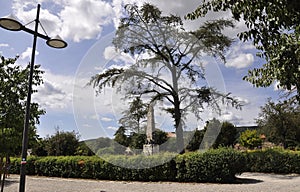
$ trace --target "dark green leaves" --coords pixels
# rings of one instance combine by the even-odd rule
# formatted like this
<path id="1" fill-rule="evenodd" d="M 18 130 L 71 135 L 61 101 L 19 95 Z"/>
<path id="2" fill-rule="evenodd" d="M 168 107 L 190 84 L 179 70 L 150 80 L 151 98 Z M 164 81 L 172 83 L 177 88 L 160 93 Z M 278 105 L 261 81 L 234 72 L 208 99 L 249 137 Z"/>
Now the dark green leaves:
<path id="1" fill-rule="evenodd" d="M 300 40 L 299 25 L 300 21 L 299 0 L 270 0 L 266 1 L 258 0 L 242 0 L 238 1 L 234 0 L 214 0 L 210 1 L 204 1 L 194 12 L 187 15 L 187 18 L 191 19 L 195 19 L 199 17 L 205 16 L 208 11 L 231 11 L 234 19 L 238 21 L 243 18 L 248 29 L 237 36 L 242 40 L 245 41 L 251 40 L 260 52 L 260 55 L 266 60 L 266 64 L 260 67 L 250 71 L 244 79 L 259 87 L 264 87 L 269 86 L 275 82 L 278 81 L 281 87 L 289 91 L 297 92 L 296 96 L 300 102 L 300 72 L 299 68 L 300 64 L 300 57 L 299 44 Z"/>
<path id="2" fill-rule="evenodd" d="M 15 63 L 19 57 L 13 58 L 7 58 L 7 59 L 2 56 L 0 63 L 0 114 L 5 114 L 0 116 L 0 144 L 1 148 L 0 155 L 4 153 L 12 155 L 12 154 L 17 155 L 21 150 L 21 142 L 24 119 L 25 110 L 27 94 L 28 90 L 28 85 L 29 65 L 25 68 Z M 29 146 L 36 137 L 35 128 L 35 124 L 39 122 L 39 117 L 46 112 L 40 108 L 39 104 L 35 103 L 31 103 L 30 132 L 29 130 L 30 137 Z M 33 86 L 39 85 L 43 82 L 41 76 L 44 72 L 40 70 L 37 64 L 34 69 Z M 33 92 L 37 92 L 34 89 Z"/>

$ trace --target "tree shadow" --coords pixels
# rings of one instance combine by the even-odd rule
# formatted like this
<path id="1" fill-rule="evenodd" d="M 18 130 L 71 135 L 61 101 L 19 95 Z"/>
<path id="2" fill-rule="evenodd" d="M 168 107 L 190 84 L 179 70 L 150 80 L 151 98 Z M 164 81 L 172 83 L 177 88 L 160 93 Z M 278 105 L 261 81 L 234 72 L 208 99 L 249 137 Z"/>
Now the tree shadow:
<path id="1" fill-rule="evenodd" d="M 20 182 L 16 179 L 6 178 L 4 183 L 4 187 L 7 187 L 16 183 L 18 183 Z"/>

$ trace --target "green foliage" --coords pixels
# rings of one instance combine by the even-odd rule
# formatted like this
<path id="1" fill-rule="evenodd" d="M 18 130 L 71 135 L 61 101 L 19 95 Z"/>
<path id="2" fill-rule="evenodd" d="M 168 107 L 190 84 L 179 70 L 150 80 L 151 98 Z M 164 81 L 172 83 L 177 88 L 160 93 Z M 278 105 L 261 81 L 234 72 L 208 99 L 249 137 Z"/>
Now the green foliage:
<path id="1" fill-rule="evenodd" d="M 114 135 L 115 136 L 114 139 L 115 142 L 119 143 L 119 144 L 124 146 L 127 147 L 129 146 L 130 142 L 126 134 L 126 128 L 122 126 L 120 127 L 119 128 Z"/>
<path id="2" fill-rule="evenodd" d="M 113 145 L 113 146 L 115 150 L 115 154 L 124 154 L 126 147 L 130 147 L 132 150 L 139 149 L 143 149 L 143 145 L 146 144 L 146 134 L 133 132 L 128 136 L 126 133 L 127 130 L 122 126 L 116 131 L 114 141 L 118 142 Z M 157 129 L 153 132 L 153 142 L 156 144 L 160 145 L 164 143 L 168 140 L 167 135 L 167 133 L 161 130 Z M 136 150 L 137 153 L 139 153 L 142 151 L 140 150 Z"/>
<path id="3" fill-rule="evenodd" d="M 241 145 L 247 148 L 253 149 L 262 145 L 262 140 L 257 132 L 257 130 L 247 130 L 242 133 L 241 134 L 239 140 Z"/>
<path id="4" fill-rule="evenodd" d="M 295 173 L 300 174 L 300 153 L 298 152 L 291 151 L 280 149 L 268 149 L 266 150 L 261 150 L 249 152 L 247 154 L 247 171 L 252 172 L 274 173 L 281 174 L 286 174 Z"/>
<path id="5" fill-rule="evenodd" d="M 259 115 L 260 118 L 257 121 L 261 133 L 266 135 L 268 141 L 272 142 L 278 145 L 282 143 L 285 148 L 295 148 L 296 146 L 300 146 L 300 108 L 298 103 L 286 102 L 288 101 L 275 103 L 269 99 L 265 106 L 261 107 L 261 112 Z"/>
<path id="6" fill-rule="evenodd" d="M 132 132 L 139 133 L 141 133 L 143 130 L 141 126 L 142 120 L 145 120 L 145 118 L 147 114 L 147 105 L 143 103 L 143 102 L 140 97 L 136 97 L 130 102 L 129 103 L 129 109 L 122 112 L 123 116 L 119 121 L 120 124 L 128 129 Z"/>
<path id="7" fill-rule="evenodd" d="M 270 1 L 254 0 L 233 1 L 231 0 L 214 0 L 210 1 L 205 1 L 192 13 L 187 16 L 188 18 L 193 19 L 204 16 L 211 10 L 216 11 L 225 11 L 230 10 L 234 19 L 238 21 L 243 18 L 248 29 L 248 30 L 239 34 L 239 38 L 245 41 L 252 40 L 257 49 L 261 51 L 258 55 L 266 60 L 266 63 L 260 68 L 256 68 L 249 71 L 247 76 L 243 78 L 258 87 L 263 87 L 270 86 L 273 82 L 278 81 L 280 86 L 290 91 L 297 91 L 296 97 L 300 102 L 300 73 L 299 69 L 300 55 L 300 50 L 299 46 L 300 38 L 300 29 L 299 25 L 300 21 L 300 5 L 299 0 L 274 0 Z"/>
<path id="8" fill-rule="evenodd" d="M 235 176 L 244 172 L 258 172 L 284 174 L 295 173 L 300 175 L 300 153 L 298 152 L 276 149 L 260 150 L 248 152 L 242 152 L 224 148 L 210 150 L 204 153 L 198 152 L 187 153 L 183 155 L 174 156 L 174 154 L 162 154 L 151 156 L 145 156 L 139 155 L 133 156 L 113 155 L 104 157 L 107 161 L 95 156 L 81 156 L 39 157 L 29 156 L 27 166 L 27 175 L 35 175 L 56 177 L 77 178 L 107 180 L 149 181 L 166 181 L 189 182 L 234 182 Z M 18 174 L 20 169 L 20 158 L 11 158 L 12 166 L 9 173 Z M 159 166 L 153 167 L 154 164 Z M 147 166 L 152 167 L 146 169 Z"/>
<path id="9" fill-rule="evenodd" d="M 237 102 L 227 94 L 218 93 L 216 90 L 206 86 L 200 87 L 199 82 L 204 79 L 204 70 L 201 57 L 205 54 L 214 57 L 219 57 L 224 60 L 224 52 L 233 40 L 222 34 L 222 30 L 227 27 L 232 27 L 232 22 L 227 20 L 220 20 L 208 22 L 194 31 L 188 31 L 184 29 L 182 21 L 180 17 L 173 15 L 164 16 L 158 8 L 150 4 L 145 4 L 140 7 L 134 4 L 125 5 L 125 12 L 123 17 L 122 17 L 113 42 L 116 49 L 129 54 L 137 59 L 131 66 L 124 68 L 110 68 L 101 73 L 96 75 L 91 79 L 90 83 L 99 92 L 103 91 L 106 87 L 115 87 L 119 92 L 123 91 L 124 99 L 130 100 L 133 96 L 138 95 L 141 99 L 153 102 L 159 100 L 165 102 L 169 109 L 164 109 L 169 112 L 174 121 L 177 143 L 177 150 L 182 151 L 184 146 L 182 121 L 185 114 L 191 111 L 200 119 L 200 112 L 204 107 L 204 102 L 213 108 L 218 108 L 216 100 L 222 100 L 235 106 L 239 106 Z M 147 52 L 148 58 L 139 55 Z"/>
<path id="10" fill-rule="evenodd" d="M 237 139 L 237 131 L 236 127 L 232 124 L 226 121 L 222 123 L 216 119 L 215 118 L 211 120 L 210 120 L 203 130 L 196 130 L 191 140 L 187 146 L 186 149 L 189 151 L 195 151 L 200 149 L 201 142 L 203 146 L 206 149 L 212 145 L 213 148 L 224 147 L 232 147 L 236 141 Z M 215 139 L 214 143 L 210 143 L 214 140 L 215 137 Z M 203 139 L 205 135 L 206 139 Z"/>
<path id="11" fill-rule="evenodd" d="M 163 152 L 174 152 L 178 151 L 176 149 L 176 138 L 168 138 L 168 140 L 164 143 L 159 146 L 159 150 Z"/>
<path id="12" fill-rule="evenodd" d="M 153 143 L 159 145 L 163 144 L 164 143 L 168 140 L 167 133 L 161 130 L 157 129 L 153 132 Z"/>
<path id="13" fill-rule="evenodd" d="M 82 156 L 91 156 L 95 155 L 95 152 L 92 150 L 91 149 L 86 143 L 85 141 L 81 141 L 80 143 L 79 141 L 79 146 L 77 147 L 75 155 Z"/>
<path id="14" fill-rule="evenodd" d="M 245 169 L 245 156 L 240 152 L 235 151 L 232 149 L 221 148 L 216 150 L 210 150 L 204 153 L 194 152 L 185 154 L 181 156 L 176 159 L 176 163 L 178 171 L 177 179 L 180 181 L 184 181 L 189 182 L 189 181 L 200 182 L 230 182 L 234 181 L 236 174 L 241 174 Z"/>
<path id="15" fill-rule="evenodd" d="M 240 174 L 243 170 L 244 162 L 245 162 L 244 155 L 240 152 L 234 151 L 231 149 L 217 149 L 219 150 L 209 151 L 205 153 L 188 153 L 184 155 L 180 155 L 176 157 L 172 154 L 167 153 L 150 156 L 137 155 L 135 156 L 129 156 L 113 155 L 104 157 L 108 161 L 105 161 L 95 156 L 90 157 L 84 156 L 36 157 L 30 156 L 28 159 L 28 175 L 34 175 L 60 177 L 75 178 L 83 178 L 105 180 L 119 180 L 142 181 L 169 181 L 192 182 L 232 182 L 236 174 Z M 16 158 L 12 160 L 11 173 L 18 173 L 20 164 L 20 159 Z"/>
<path id="16" fill-rule="evenodd" d="M 237 132 L 236 127 L 231 123 L 226 121 L 222 123 L 221 130 L 213 146 L 214 148 L 218 148 L 220 146 L 231 147 L 235 144 L 237 137 Z"/>
<path id="17" fill-rule="evenodd" d="M 193 136 L 190 141 L 188 145 L 186 146 L 186 150 L 189 151 L 194 151 L 199 150 L 201 142 L 202 142 L 205 132 L 205 130 L 199 130 L 197 129 L 193 134 Z"/>
<path id="18" fill-rule="evenodd" d="M 46 141 L 43 139 L 39 138 L 37 141 L 37 142 L 32 148 L 32 154 L 38 156 L 47 156 L 48 154 L 46 148 Z"/>
<path id="19" fill-rule="evenodd" d="M 46 144 L 45 149 L 46 147 L 47 154 L 50 156 L 66 156 L 75 155 L 78 147 L 79 147 L 79 139 L 75 132 L 66 132 L 57 130 L 57 132 L 53 135 L 45 140 Z"/>
<path id="20" fill-rule="evenodd" d="M 21 151 L 22 133 L 23 133 L 24 115 L 26 104 L 28 85 L 29 65 L 25 68 L 17 64 L 18 57 L 14 58 L 9 58 L 7 59 L 0 55 L 0 125 L 0 155 L 5 157 L 5 154 L 14 155 L 19 155 Z M 29 149 L 35 145 L 37 138 L 36 129 L 35 125 L 39 123 L 39 117 L 45 113 L 45 111 L 39 108 L 41 107 L 36 103 L 31 103 L 31 113 L 29 125 Z M 33 88 L 43 83 L 41 76 L 44 72 L 40 70 L 40 66 L 36 65 L 34 68 L 33 81 Z M 33 89 L 33 93 L 37 91 Z"/>
<path id="21" fill-rule="evenodd" d="M 142 134 L 134 133 L 129 137 L 130 141 L 129 147 L 136 149 L 143 149 L 143 146 L 146 142 L 147 137 L 146 134 Z"/>

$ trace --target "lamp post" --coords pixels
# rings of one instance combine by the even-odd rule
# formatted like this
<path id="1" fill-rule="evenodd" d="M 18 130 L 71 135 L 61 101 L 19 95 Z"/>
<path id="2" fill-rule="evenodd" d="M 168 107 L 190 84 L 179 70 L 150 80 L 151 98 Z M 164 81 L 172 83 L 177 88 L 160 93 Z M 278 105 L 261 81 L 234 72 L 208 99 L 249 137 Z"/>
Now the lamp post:
<path id="1" fill-rule="evenodd" d="M 35 26 L 34 30 L 30 29 L 23 25 L 12 15 L 7 16 L 0 19 L 0 26 L 5 29 L 13 31 L 18 31 L 22 30 L 33 35 L 33 40 L 32 53 L 30 65 L 30 70 L 28 82 L 28 91 L 27 96 L 25 116 L 23 133 L 22 146 L 21 166 L 20 171 L 20 177 L 19 192 L 25 192 L 26 166 L 27 160 L 28 138 L 29 127 L 30 115 L 30 108 L 32 88 L 33 75 L 36 49 L 37 37 L 39 37 L 45 40 L 47 45 L 54 48 L 65 48 L 67 45 L 67 43 L 61 39 L 58 35 L 53 38 L 51 38 L 47 35 L 40 34 L 38 31 L 38 27 L 40 23 L 39 19 L 40 9 L 40 3 L 37 6 L 37 13 L 35 21 Z"/>

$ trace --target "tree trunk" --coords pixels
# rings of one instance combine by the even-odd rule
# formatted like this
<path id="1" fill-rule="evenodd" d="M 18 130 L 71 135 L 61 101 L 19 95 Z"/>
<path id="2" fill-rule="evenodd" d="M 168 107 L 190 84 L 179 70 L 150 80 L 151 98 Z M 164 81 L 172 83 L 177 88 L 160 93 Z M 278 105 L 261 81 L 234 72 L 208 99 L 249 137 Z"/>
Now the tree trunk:
<path id="1" fill-rule="evenodd" d="M 2 177 L 3 163 L 3 158 L 1 155 L 0 160 L 0 183 L 2 186 Z"/>
<path id="2" fill-rule="evenodd" d="M 183 130 L 181 122 L 179 122 L 179 123 L 176 127 L 176 144 L 177 152 L 181 154 L 184 153 L 184 145 L 183 134 Z"/>
<path id="3" fill-rule="evenodd" d="M 184 153 L 184 149 L 183 130 L 181 117 L 180 102 L 178 92 L 178 81 L 177 72 L 177 68 L 174 64 L 172 71 L 171 69 L 172 75 L 173 87 L 174 109 L 175 128 L 176 136 L 176 148 L 178 153 Z"/>
<path id="4" fill-rule="evenodd" d="M 3 174 L 3 178 L 1 184 L 1 192 L 5 191 L 4 190 L 5 178 L 6 174 L 4 170 Z"/>
<path id="5" fill-rule="evenodd" d="M 6 173 L 6 166 L 3 161 L 3 157 L 2 156 L 0 162 L 1 166 L 0 177 L 1 188 L 1 192 L 5 191 L 4 190 L 5 179 Z"/>
<path id="6" fill-rule="evenodd" d="M 174 98 L 174 116 L 175 120 L 176 138 L 176 148 L 178 153 L 183 153 L 184 151 L 184 145 L 183 134 L 183 130 L 181 118 L 180 104 L 178 96 Z"/>

